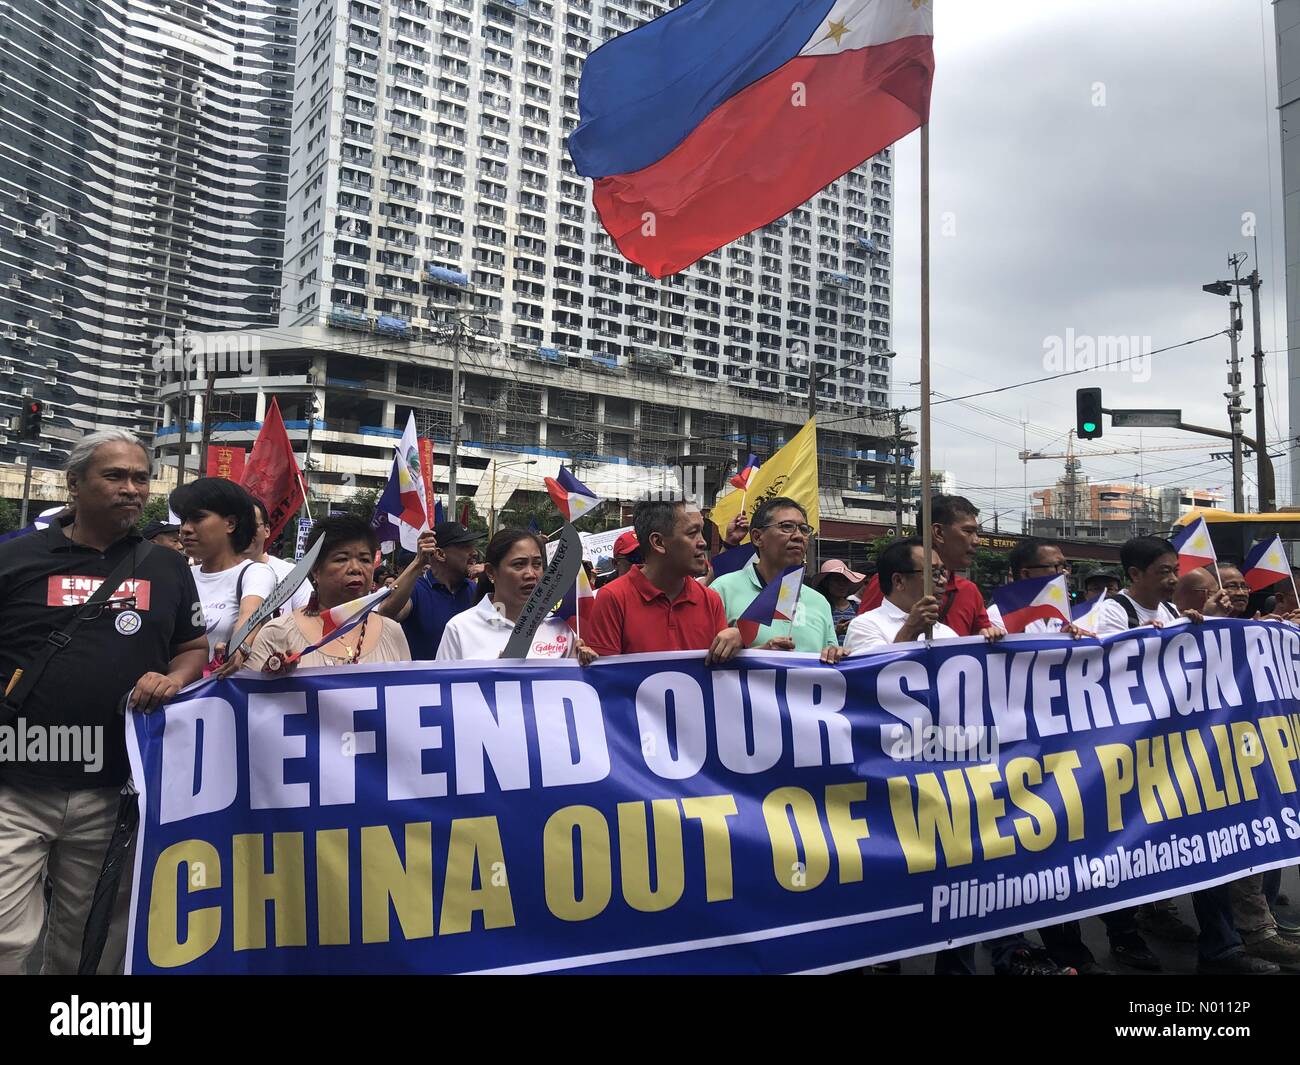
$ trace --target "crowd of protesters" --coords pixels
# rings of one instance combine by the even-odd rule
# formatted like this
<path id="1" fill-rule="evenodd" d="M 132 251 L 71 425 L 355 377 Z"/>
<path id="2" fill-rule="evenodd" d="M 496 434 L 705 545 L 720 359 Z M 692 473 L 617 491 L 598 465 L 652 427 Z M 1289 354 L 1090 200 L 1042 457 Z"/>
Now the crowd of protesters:
<path id="1" fill-rule="evenodd" d="M 231 481 L 206 476 L 173 491 L 167 501 L 179 524 L 154 522 L 137 531 L 153 472 L 149 451 L 124 430 L 87 435 L 71 452 L 65 473 L 69 505 L 50 527 L 0 543 L 0 683 L 6 684 L 0 726 L 26 715 L 52 726 L 98 729 L 105 739 L 101 758 L 0 765 L 0 973 L 25 971 L 44 928 L 43 972 L 76 973 L 88 910 L 129 773 L 120 715 L 124 705 L 148 713 L 203 676 L 227 677 L 243 668 L 278 675 L 300 667 L 333 668 L 411 661 L 477 661 L 499 659 L 546 567 L 546 538 L 521 528 L 498 531 L 480 552 L 480 537 L 454 521 L 423 532 L 411 560 L 401 569 L 383 563 L 375 530 L 361 517 L 339 513 L 314 522 L 306 547 L 320 546 L 305 582 L 256 625 L 248 624 L 295 566 L 266 550 L 273 531 L 265 504 Z M 554 616 L 544 618 L 529 642 L 526 658 L 573 658 L 584 667 L 605 656 L 701 651 L 710 665 L 729 662 L 747 646 L 737 623 L 767 586 L 807 561 L 814 531 L 798 501 L 776 496 L 725 530 L 728 545 L 749 537 L 755 552 L 747 565 L 714 578 L 704 515 L 689 502 L 653 500 L 636 505 L 632 530 L 617 537 L 608 571 L 592 574 L 598 592 L 580 632 Z M 909 641 L 1006 636 L 968 572 L 980 542 L 978 509 L 958 495 L 932 498 L 931 556 L 921 535 L 899 537 L 879 551 L 871 576 L 830 558 L 805 582 L 790 620 L 762 626 L 747 645 L 764 653 L 812 653 L 828 664 Z M 1114 960 L 1141 971 L 1161 968 L 1145 937 L 1197 943 L 1201 972 L 1251 974 L 1300 968 L 1300 930 L 1279 917 L 1281 873 L 1276 870 L 1194 893 L 1195 928 L 1168 901 L 1102 914 Z M 1167 540 L 1144 535 L 1122 545 L 1119 570 L 1089 573 L 1076 592 L 1097 603 L 1091 630 L 1062 619 L 1039 619 L 1026 630 L 1082 637 L 1222 617 L 1300 618 L 1291 582 L 1253 603 L 1239 568 L 1225 564 L 1179 576 L 1178 553 Z M 1084 945 L 1078 921 L 1038 930 L 1039 944 L 1021 933 L 986 942 L 997 973 L 1037 975 L 1108 972 Z M 1060 545 L 1026 538 L 1009 554 L 1009 580 L 1070 574 Z M 328 640 L 324 614 L 385 587 L 389 593 L 363 622 Z M 122 889 L 99 971 L 120 971 L 124 956 L 126 887 Z M 968 945 L 936 954 L 937 973 L 973 974 L 977 948 Z"/>

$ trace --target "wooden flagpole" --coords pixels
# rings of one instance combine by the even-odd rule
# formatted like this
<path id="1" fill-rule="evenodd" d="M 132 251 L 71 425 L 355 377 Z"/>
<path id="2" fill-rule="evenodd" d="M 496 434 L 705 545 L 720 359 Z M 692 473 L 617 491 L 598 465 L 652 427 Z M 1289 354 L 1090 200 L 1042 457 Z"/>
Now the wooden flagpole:
<path id="1" fill-rule="evenodd" d="M 934 594 L 934 576 L 932 568 L 933 536 L 931 514 L 931 424 L 930 414 L 931 398 L 930 373 L 930 289 L 929 128 L 928 121 L 920 126 L 920 214 L 921 218 L 920 279 L 921 312 L 920 319 L 920 427 L 921 528 L 923 543 L 923 592 L 926 597 Z M 927 628 L 926 639 L 932 638 L 932 629 Z"/>

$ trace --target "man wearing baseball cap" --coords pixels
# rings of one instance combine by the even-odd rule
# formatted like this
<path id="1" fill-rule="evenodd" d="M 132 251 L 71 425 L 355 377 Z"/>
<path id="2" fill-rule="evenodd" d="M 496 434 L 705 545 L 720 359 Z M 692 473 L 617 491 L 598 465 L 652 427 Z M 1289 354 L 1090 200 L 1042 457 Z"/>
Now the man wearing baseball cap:
<path id="1" fill-rule="evenodd" d="M 641 564 L 643 560 L 639 543 L 635 531 L 627 531 L 620 535 L 615 541 L 613 549 L 613 564 L 617 578 L 623 576 L 634 566 Z"/>
<path id="2" fill-rule="evenodd" d="M 446 521 L 436 525 L 433 530 L 436 545 L 426 555 L 422 547 L 421 556 L 428 561 L 428 572 L 420 572 L 421 566 L 410 565 L 394 584 L 381 612 L 401 622 L 410 648 L 412 660 L 435 660 L 445 627 L 451 618 L 473 606 L 476 598 L 476 583 L 468 577 L 470 566 L 476 561 L 478 536 L 456 522 Z"/>
<path id="3" fill-rule="evenodd" d="M 158 546 L 170 548 L 175 551 L 183 553 L 183 548 L 180 541 L 179 526 L 161 521 L 152 521 L 145 526 L 141 533 L 142 539 L 149 541 Z"/>

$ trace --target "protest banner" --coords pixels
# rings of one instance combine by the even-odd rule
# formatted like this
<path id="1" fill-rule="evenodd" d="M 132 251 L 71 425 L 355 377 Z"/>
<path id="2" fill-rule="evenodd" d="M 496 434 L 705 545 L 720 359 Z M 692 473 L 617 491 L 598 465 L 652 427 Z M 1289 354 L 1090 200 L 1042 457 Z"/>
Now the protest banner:
<path id="1" fill-rule="evenodd" d="M 748 652 L 726 666 L 707 667 L 698 653 L 626 656 L 583 668 L 572 662 L 481 662 L 303 670 L 289 679 L 245 675 L 195 686 L 159 712 L 128 717 L 128 745 L 141 803 L 128 967 L 133 973 L 819 972 L 976 941 L 1192 890 L 1299 859 L 1300 631 L 1283 624 L 1219 620 L 1088 640 L 1054 636 L 904 645 L 825 667 L 813 656 Z"/>

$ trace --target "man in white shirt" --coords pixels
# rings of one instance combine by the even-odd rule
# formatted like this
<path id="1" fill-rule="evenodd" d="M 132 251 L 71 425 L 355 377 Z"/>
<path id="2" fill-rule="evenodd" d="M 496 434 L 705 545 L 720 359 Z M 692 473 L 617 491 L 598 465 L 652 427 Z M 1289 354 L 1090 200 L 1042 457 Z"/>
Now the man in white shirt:
<path id="1" fill-rule="evenodd" d="M 880 607 L 857 616 L 850 622 L 844 644 L 846 655 L 853 655 L 884 648 L 894 644 L 924 639 L 927 626 L 932 626 L 932 639 L 955 639 L 959 634 L 939 620 L 940 604 L 936 597 L 923 595 L 923 573 L 924 545 L 920 537 L 910 537 L 893 542 L 881 554 L 877 563 L 877 575 L 885 597 Z M 948 572 L 935 551 L 932 566 L 934 586 L 942 589 L 948 578 Z"/>
<path id="2" fill-rule="evenodd" d="M 1179 576 L 1179 561 L 1177 551 L 1169 541 L 1157 537 L 1146 536 L 1130 539 L 1121 547 L 1121 566 L 1129 582 L 1128 587 L 1103 603 L 1097 612 L 1097 636 L 1104 636 L 1147 625 L 1161 626 L 1181 621 L 1180 615 L 1170 603 L 1177 588 Z"/>
<path id="3" fill-rule="evenodd" d="M 253 498 L 256 520 L 253 539 L 244 555 L 251 560 L 267 564 L 272 570 L 278 583 L 294 569 L 294 563 L 266 554 L 265 547 L 270 534 L 269 517 L 267 509 L 261 501 Z M 306 606 L 312 593 L 312 584 L 305 579 L 286 604 L 277 613 L 281 615 Z"/>

